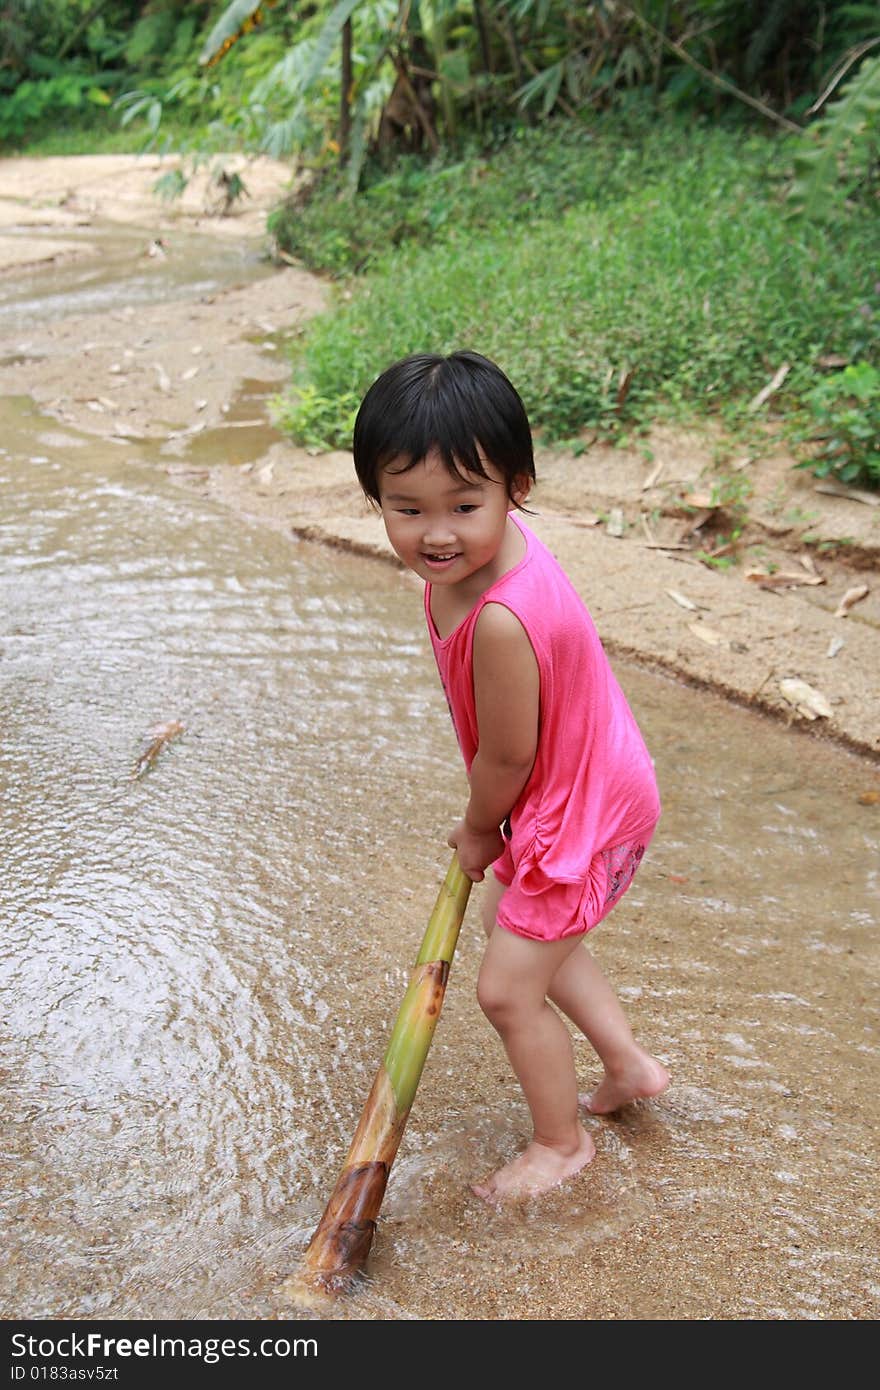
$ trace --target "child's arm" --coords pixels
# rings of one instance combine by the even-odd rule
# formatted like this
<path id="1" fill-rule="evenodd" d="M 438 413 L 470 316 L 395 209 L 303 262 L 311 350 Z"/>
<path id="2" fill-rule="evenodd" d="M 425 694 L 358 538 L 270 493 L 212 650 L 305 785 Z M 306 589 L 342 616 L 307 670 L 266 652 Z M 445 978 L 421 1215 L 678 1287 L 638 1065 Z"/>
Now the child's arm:
<path id="1" fill-rule="evenodd" d="M 484 869 L 502 853 L 504 843 L 499 827 L 511 811 L 529 777 L 537 751 L 540 698 L 540 682 L 537 662 L 530 641 L 516 616 L 500 604 L 486 603 L 476 623 L 473 652 L 473 674 L 479 745 L 470 770 L 470 796 L 464 819 L 452 831 L 448 842 L 457 848 L 463 871 L 476 881 L 482 880 Z"/>

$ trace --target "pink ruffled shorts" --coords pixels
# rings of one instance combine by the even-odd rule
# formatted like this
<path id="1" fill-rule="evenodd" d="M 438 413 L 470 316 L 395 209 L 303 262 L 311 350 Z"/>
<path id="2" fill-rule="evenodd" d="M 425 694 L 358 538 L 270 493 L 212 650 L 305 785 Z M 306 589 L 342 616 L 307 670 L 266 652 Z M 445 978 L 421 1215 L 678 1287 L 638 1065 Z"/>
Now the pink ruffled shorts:
<path id="1" fill-rule="evenodd" d="M 555 941 L 589 932 L 607 915 L 629 888 L 653 834 L 653 828 L 638 838 L 599 852 L 591 862 L 586 882 L 563 883 L 551 882 L 537 892 L 528 892 L 513 883 L 515 868 L 509 845 L 492 866 L 495 877 L 507 887 L 500 900 L 497 915 L 497 924 L 514 933 L 533 940 Z"/>

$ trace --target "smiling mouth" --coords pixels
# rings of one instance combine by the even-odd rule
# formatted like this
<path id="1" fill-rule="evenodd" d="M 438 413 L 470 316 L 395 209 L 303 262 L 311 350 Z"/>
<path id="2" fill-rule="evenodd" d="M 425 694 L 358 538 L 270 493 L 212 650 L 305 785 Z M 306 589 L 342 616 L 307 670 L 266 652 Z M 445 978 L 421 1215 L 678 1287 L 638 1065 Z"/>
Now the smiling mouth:
<path id="1" fill-rule="evenodd" d="M 423 553 L 423 558 L 430 563 L 446 563 L 458 558 L 458 552 L 452 552 L 450 553 Z"/>

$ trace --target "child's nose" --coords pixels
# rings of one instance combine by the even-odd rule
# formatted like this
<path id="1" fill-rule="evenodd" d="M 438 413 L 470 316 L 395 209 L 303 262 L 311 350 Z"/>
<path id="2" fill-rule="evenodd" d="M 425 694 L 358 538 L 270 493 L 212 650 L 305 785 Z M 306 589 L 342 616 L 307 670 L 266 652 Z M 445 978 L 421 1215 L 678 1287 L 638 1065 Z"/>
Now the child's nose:
<path id="1" fill-rule="evenodd" d="M 426 520 L 424 535 L 424 542 L 435 546 L 455 539 L 455 531 L 447 518 L 435 518 Z"/>

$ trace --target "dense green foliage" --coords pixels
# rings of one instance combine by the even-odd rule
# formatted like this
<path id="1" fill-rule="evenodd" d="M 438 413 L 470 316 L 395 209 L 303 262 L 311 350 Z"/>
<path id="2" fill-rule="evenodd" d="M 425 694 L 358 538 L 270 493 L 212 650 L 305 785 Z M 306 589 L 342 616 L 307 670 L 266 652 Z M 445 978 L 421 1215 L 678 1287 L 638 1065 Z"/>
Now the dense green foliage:
<path id="1" fill-rule="evenodd" d="M 0 0 L 0 144 L 19 143 L 51 121 L 75 122 L 88 130 L 104 112 L 124 82 L 129 68 L 124 55 L 126 32 L 143 6 L 131 0 L 25 0 Z"/>
<path id="2" fill-rule="evenodd" d="M 386 363 L 411 351 L 471 347 L 497 359 L 521 390 L 534 423 L 556 440 L 587 428 L 616 428 L 661 410 L 741 408 L 786 361 L 789 401 L 808 390 L 828 353 L 851 359 L 875 355 L 880 331 L 875 271 L 880 251 L 880 225 L 869 210 L 815 226 L 781 217 L 780 191 L 789 156 L 784 141 L 690 123 L 625 129 L 609 117 L 587 129 L 569 124 L 521 133 L 492 159 L 478 158 L 427 173 L 412 164 L 359 197 L 363 242 L 349 222 L 346 200 L 325 198 L 317 260 L 371 268 L 358 282 L 346 282 L 332 310 L 310 325 L 297 359 L 298 389 L 285 414 L 291 428 L 310 443 L 342 444 L 348 437 L 352 404 Z M 617 403 L 621 377 L 633 373 L 624 405 Z M 406 229 L 397 239 L 380 248 L 384 228 Z"/>
<path id="3" fill-rule="evenodd" d="M 743 97 L 800 120 L 840 70 L 880 37 L 876 0 L 635 0 L 315 0 L 0 0 L 0 142 L 16 144 L 39 136 L 53 117 L 94 129 L 100 105 L 123 91 L 148 100 L 138 110 L 153 123 L 205 131 L 219 123 L 227 137 L 276 154 L 294 151 L 319 161 L 335 160 L 343 143 L 356 174 L 368 150 L 408 144 L 435 151 L 476 133 L 482 140 L 522 120 L 600 109 L 649 94 L 656 103 L 719 115 Z M 347 19 L 351 43 L 344 101 L 340 53 Z"/>

